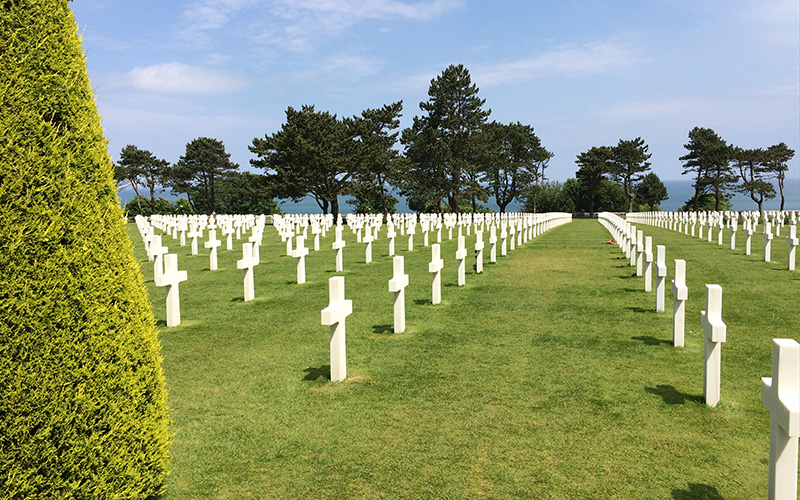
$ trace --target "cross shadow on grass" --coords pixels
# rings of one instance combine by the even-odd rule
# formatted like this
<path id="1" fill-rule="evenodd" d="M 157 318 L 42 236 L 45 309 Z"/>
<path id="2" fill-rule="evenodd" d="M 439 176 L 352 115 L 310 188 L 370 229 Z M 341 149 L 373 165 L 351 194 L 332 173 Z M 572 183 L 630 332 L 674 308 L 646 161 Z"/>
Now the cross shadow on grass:
<path id="1" fill-rule="evenodd" d="M 432 301 L 428 299 L 415 299 L 414 302 L 415 305 L 431 305 Z"/>
<path id="2" fill-rule="evenodd" d="M 373 333 L 376 334 L 393 334 L 393 325 L 389 324 L 382 324 L 380 325 L 373 325 Z"/>
<path id="3" fill-rule="evenodd" d="M 649 387 L 645 387 L 645 391 L 651 394 L 654 394 L 663 398 L 665 404 L 673 405 L 678 404 L 684 404 L 688 401 L 702 403 L 704 397 L 697 395 L 693 395 L 679 392 L 674 386 L 670 385 L 659 384 L 655 388 Z M 684 496 L 676 498 L 716 498 L 718 497 L 692 496 Z"/>
<path id="4" fill-rule="evenodd" d="M 306 376 L 302 379 L 305 381 L 316 381 L 321 380 L 326 381 L 330 380 L 330 365 L 323 365 L 318 367 L 311 367 L 304 369 Z"/>
<path id="5" fill-rule="evenodd" d="M 636 272 L 631 273 L 633 274 L 627 275 L 619 276 L 620 279 L 626 279 L 637 278 Z"/>
<path id="6" fill-rule="evenodd" d="M 633 306 L 629 307 L 625 307 L 624 309 L 632 311 L 636 313 L 655 313 L 655 311 L 651 309 L 649 309 L 638 307 Z"/>
<path id="7" fill-rule="evenodd" d="M 157 320 L 156 325 L 158 327 L 166 327 L 166 321 L 162 319 L 158 319 L 160 320 Z"/>
<path id="8" fill-rule="evenodd" d="M 668 345 L 673 345 L 672 341 L 658 339 L 652 336 L 636 336 L 631 338 L 631 340 L 635 340 L 642 341 L 645 345 L 656 346 L 663 344 Z"/>
<path id="9" fill-rule="evenodd" d="M 675 500 L 724 500 L 715 487 L 703 484 L 689 483 L 687 490 L 673 488 L 671 491 L 672 498 Z"/>

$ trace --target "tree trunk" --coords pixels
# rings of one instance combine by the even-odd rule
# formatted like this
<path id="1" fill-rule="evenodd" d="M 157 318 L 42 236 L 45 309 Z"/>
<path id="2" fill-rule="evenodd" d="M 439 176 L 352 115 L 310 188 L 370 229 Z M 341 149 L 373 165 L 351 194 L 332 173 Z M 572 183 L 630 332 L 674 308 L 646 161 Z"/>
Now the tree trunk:
<path id="1" fill-rule="evenodd" d="M 338 197 L 334 196 L 332 200 L 330 200 L 331 212 L 333 216 L 334 221 L 335 223 L 338 219 L 339 212 Z"/>
<path id="2" fill-rule="evenodd" d="M 785 199 L 784 192 L 784 179 L 785 179 L 781 174 L 778 178 L 778 183 L 780 196 L 781 198 L 780 207 L 780 211 L 784 210 Z"/>

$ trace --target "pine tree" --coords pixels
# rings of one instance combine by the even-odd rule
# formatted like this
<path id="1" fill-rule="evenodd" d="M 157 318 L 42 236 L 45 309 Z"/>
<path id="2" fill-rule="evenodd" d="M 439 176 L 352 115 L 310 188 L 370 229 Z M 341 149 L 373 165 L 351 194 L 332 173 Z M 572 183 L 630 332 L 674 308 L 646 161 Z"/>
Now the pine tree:
<path id="1" fill-rule="evenodd" d="M 166 391 L 155 324 L 116 195 L 112 169 L 88 77 L 77 27 L 66 0 L 10 0 L 0 3 L 0 253 L 0 457 L 0 498 L 147 498 L 161 490 L 166 472 L 169 442 Z"/>

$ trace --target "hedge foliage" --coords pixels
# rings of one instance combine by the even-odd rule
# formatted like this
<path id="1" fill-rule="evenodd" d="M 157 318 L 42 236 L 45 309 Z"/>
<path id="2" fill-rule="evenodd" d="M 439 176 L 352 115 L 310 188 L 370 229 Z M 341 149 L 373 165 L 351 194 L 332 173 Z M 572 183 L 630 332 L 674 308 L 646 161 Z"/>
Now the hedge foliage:
<path id="1" fill-rule="evenodd" d="M 167 470 L 169 441 L 166 391 L 155 324 L 117 200 L 111 164 L 89 81 L 77 27 L 66 0 L 0 0 L 0 498 L 148 498 L 160 492 Z"/>

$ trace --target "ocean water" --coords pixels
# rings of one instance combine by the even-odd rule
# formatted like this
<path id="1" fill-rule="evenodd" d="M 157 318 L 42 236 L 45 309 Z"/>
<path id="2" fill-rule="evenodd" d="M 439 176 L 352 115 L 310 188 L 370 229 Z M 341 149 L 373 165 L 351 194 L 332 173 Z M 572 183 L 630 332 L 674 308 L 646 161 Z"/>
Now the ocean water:
<path id="1" fill-rule="evenodd" d="M 689 180 L 667 180 L 663 182 L 668 192 L 669 198 L 660 204 L 663 211 L 677 211 L 693 194 L 693 189 Z M 784 210 L 800 210 L 800 178 L 796 179 L 787 179 L 784 186 L 785 202 Z M 320 209 L 316 203 L 311 197 L 307 197 L 296 204 L 290 200 L 280 201 L 279 206 L 284 213 L 319 213 Z M 732 200 L 734 210 L 741 211 L 757 210 L 757 204 L 745 195 L 737 193 Z M 122 206 L 134 197 L 133 189 L 126 189 L 118 192 Z M 765 202 L 764 210 L 778 210 L 780 206 L 780 199 L 777 195 L 776 198 Z M 352 206 L 346 203 L 349 197 L 339 196 L 339 206 L 342 213 L 352 212 Z M 398 212 L 410 212 L 403 198 L 398 196 L 400 200 L 396 207 Z M 512 203 L 506 209 L 511 212 L 518 211 L 521 207 L 521 203 Z M 495 211 L 500 210 L 492 197 L 486 206 Z M 167 193 L 162 193 L 158 195 L 170 200 L 178 198 Z"/>

